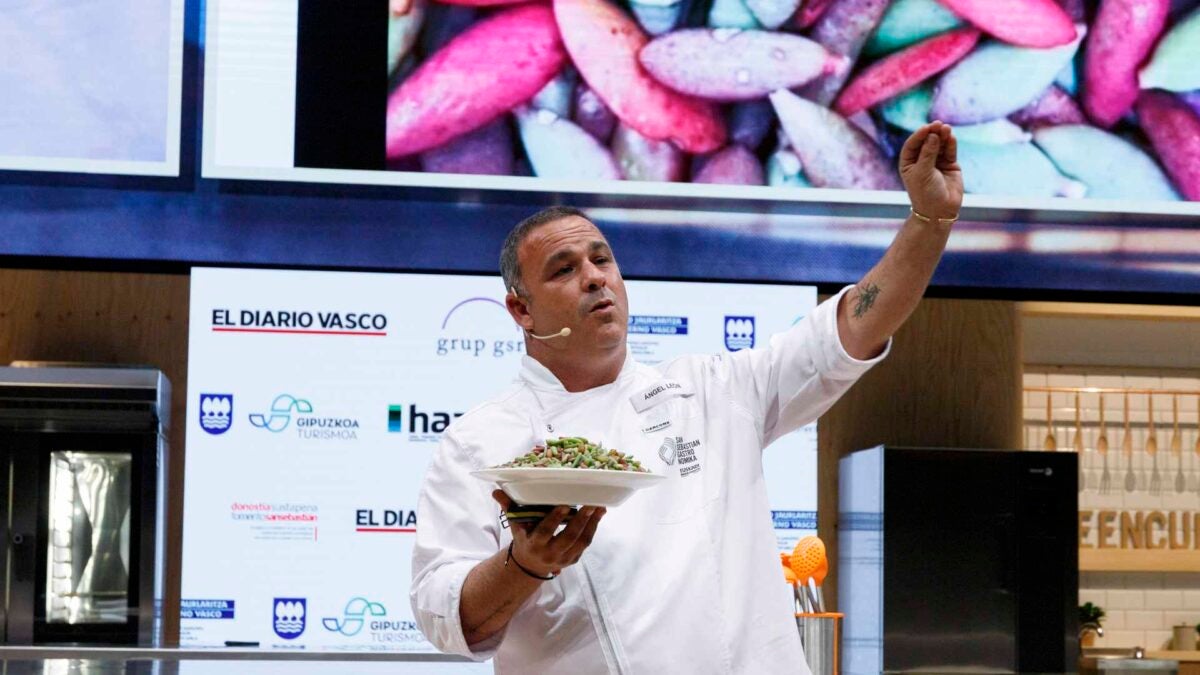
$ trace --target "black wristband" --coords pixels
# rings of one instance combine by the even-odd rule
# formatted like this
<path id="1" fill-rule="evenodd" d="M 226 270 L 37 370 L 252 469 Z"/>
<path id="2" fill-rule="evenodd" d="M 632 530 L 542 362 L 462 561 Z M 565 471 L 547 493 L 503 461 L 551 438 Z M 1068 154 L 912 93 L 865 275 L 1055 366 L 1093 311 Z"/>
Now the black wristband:
<path id="1" fill-rule="evenodd" d="M 513 554 L 513 543 L 509 544 L 507 556 L 504 566 L 508 566 L 509 561 L 513 562 L 523 573 L 532 578 L 544 581 L 553 580 L 557 575 L 552 574 L 548 576 L 542 576 L 532 572 L 520 564 Z"/>

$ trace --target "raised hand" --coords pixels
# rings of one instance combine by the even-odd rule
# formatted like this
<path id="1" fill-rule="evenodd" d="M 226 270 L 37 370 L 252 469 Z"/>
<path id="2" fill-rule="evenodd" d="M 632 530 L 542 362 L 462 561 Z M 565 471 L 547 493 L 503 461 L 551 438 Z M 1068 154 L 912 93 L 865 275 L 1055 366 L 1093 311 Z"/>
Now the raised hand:
<path id="1" fill-rule="evenodd" d="M 900 152 L 899 171 L 914 211 L 929 218 L 938 219 L 951 219 L 957 217 L 963 200 L 963 185 L 961 169 L 957 162 L 957 143 L 949 126 L 938 120 L 920 127 L 908 138 Z"/>

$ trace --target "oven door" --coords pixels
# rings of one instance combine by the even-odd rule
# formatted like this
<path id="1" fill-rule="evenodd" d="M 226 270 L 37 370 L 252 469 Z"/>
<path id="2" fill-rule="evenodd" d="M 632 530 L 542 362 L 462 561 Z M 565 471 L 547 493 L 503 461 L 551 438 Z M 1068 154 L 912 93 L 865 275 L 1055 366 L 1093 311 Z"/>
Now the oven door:
<path id="1" fill-rule="evenodd" d="M 12 486 L 13 549 L 9 617 L 9 643 L 137 644 L 141 600 L 139 570 L 142 558 L 143 536 L 145 500 L 153 500 L 153 460 L 157 437 L 150 433 L 76 432 L 11 434 Z"/>

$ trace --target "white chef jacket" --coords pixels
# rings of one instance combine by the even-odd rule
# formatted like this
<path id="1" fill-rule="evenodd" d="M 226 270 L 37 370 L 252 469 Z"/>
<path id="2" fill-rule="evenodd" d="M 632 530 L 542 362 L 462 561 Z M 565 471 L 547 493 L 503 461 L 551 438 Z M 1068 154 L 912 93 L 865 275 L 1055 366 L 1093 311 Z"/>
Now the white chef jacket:
<path id="1" fill-rule="evenodd" d="M 493 657 L 496 673 L 547 674 L 808 673 L 793 615 L 794 606 L 782 580 L 760 451 L 779 437 L 819 418 L 861 375 L 890 351 L 866 362 L 847 355 L 837 335 L 837 305 L 846 288 L 762 348 L 704 356 L 684 356 L 657 368 L 637 363 L 629 353 L 615 382 L 582 392 L 569 393 L 546 367 L 526 356 L 517 383 L 498 396 L 466 413 L 448 428 L 425 477 L 418 505 L 419 522 L 412 564 L 411 602 L 417 624 L 436 648 L 482 661 Z M 471 650 L 464 638 L 459 603 L 464 581 L 473 566 L 507 547 L 512 538 L 490 493 L 496 486 L 469 475 L 470 471 L 502 464 L 557 435 L 584 437 L 635 456 L 649 470 L 667 478 L 608 511 L 581 560 L 538 588 L 513 617 L 504 631 Z"/>

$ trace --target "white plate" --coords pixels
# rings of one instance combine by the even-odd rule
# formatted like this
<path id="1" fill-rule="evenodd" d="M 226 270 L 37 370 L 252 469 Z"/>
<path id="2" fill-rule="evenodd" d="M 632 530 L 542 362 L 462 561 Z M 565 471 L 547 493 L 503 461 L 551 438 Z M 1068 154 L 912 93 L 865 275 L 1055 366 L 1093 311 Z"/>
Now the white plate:
<path id="1" fill-rule="evenodd" d="M 472 475 L 484 480 L 495 482 L 510 498 L 523 505 L 580 505 L 614 507 L 626 501 L 636 490 L 656 485 L 665 478 L 654 473 L 592 469 L 520 467 L 522 468 L 496 468 L 473 471 Z"/>

